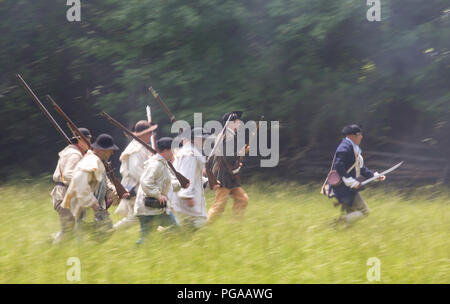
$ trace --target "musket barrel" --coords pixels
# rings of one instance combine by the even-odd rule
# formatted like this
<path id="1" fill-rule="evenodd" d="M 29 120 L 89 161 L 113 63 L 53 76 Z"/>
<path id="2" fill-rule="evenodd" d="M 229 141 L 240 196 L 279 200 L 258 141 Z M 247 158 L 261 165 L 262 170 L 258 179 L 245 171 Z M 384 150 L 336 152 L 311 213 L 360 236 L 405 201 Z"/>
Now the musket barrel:
<path id="1" fill-rule="evenodd" d="M 68 144 L 72 144 L 70 139 L 65 133 L 59 125 L 52 116 L 47 110 L 39 99 L 32 90 L 27 84 L 22 77 L 18 74 L 16 75 L 19 81 L 25 89 L 31 96 L 33 100 L 44 114 L 47 118 L 52 124 L 55 128 L 65 140 Z"/>
<path id="2" fill-rule="evenodd" d="M 74 123 L 52 98 L 47 94 L 47 100 L 52 104 L 55 109 L 63 118 L 67 123 L 70 129 L 74 131 L 78 137 L 79 136 L 88 146 L 90 150 L 91 145 L 87 138 L 82 134 Z M 126 193 L 128 192 L 114 174 L 112 166 L 106 161 L 102 161 L 103 165 L 105 166 L 106 172 L 109 178 L 113 184 L 120 199 Z"/>
<path id="3" fill-rule="evenodd" d="M 149 105 L 146 106 L 147 119 L 150 124 L 152 123 L 152 120 L 151 109 Z M 154 132 L 153 131 L 150 139 L 151 141 L 151 145 L 153 149 L 156 149 L 156 144 Z"/>
<path id="4" fill-rule="evenodd" d="M 109 121 L 113 124 L 118 127 L 125 133 L 137 141 L 151 152 L 154 154 L 160 154 L 155 150 L 148 144 L 135 135 L 125 127 L 119 122 L 106 113 L 107 112 L 102 111 L 101 114 L 103 116 Z M 166 162 L 180 183 L 183 188 L 187 188 L 188 184 L 189 184 L 189 180 L 180 173 L 176 171 L 176 170 L 173 166 L 173 164 L 169 161 Z"/>
<path id="5" fill-rule="evenodd" d="M 55 109 L 66 121 L 70 127 L 88 146 L 90 149 L 90 143 L 85 136 L 81 133 L 73 122 L 59 106 L 51 97 L 50 95 L 46 95 L 48 101 L 52 104 Z"/>
<path id="6" fill-rule="evenodd" d="M 164 110 L 168 115 L 172 123 L 176 122 L 175 116 L 173 115 L 165 104 L 162 100 L 159 95 L 153 88 L 154 87 L 150 87 L 149 90 L 157 101 L 162 107 Z"/>

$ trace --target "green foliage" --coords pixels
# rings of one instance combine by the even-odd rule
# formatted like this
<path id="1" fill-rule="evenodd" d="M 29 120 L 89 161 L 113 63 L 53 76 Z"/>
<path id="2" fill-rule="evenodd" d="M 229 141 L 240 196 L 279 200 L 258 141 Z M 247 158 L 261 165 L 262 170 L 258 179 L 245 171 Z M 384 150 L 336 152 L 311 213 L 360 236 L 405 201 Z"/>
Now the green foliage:
<path id="1" fill-rule="evenodd" d="M 69 23 L 65 18 L 65 1 L 23 1 L 11 0 L 0 3 L 1 32 L 0 43 L 0 65 L 2 72 L 0 86 L 1 117 L 0 126 L 4 131 L 1 149 L 0 163 L 20 165 L 24 159 L 30 160 L 28 166 L 34 173 L 52 169 L 56 150 L 53 146 L 45 156 L 36 152 L 45 144 L 58 142 L 56 134 L 14 79 L 14 74 L 20 72 L 41 97 L 49 92 L 77 122 L 93 129 L 94 133 L 111 132 L 119 136 L 118 140 L 123 146 L 126 140 L 95 114 L 100 110 L 105 110 L 129 126 L 145 117 L 144 106 L 151 103 L 156 121 L 161 124 L 160 135 L 168 135 L 170 128 L 165 114 L 147 90 L 150 85 L 157 90 L 177 118 L 192 121 L 194 112 L 202 112 L 205 120 L 220 118 L 224 112 L 234 109 L 245 110 L 245 119 L 256 119 L 263 113 L 267 120 L 279 120 L 281 124 L 282 158 L 291 167 L 309 151 L 331 149 L 335 146 L 341 126 L 353 122 L 362 123 L 370 136 L 375 139 L 370 148 L 374 150 L 383 144 L 380 139 L 390 136 L 403 141 L 418 142 L 425 138 L 435 138 L 440 148 L 435 156 L 446 157 L 449 153 L 450 112 L 448 87 L 450 59 L 448 44 L 450 37 L 448 2 L 444 0 L 414 1 L 382 0 L 382 22 L 367 22 L 365 1 L 226 0 L 132 0 L 128 1 L 110 0 L 84 1 L 82 7 L 82 22 Z M 24 118 L 32 128 L 26 136 L 20 125 Z"/>

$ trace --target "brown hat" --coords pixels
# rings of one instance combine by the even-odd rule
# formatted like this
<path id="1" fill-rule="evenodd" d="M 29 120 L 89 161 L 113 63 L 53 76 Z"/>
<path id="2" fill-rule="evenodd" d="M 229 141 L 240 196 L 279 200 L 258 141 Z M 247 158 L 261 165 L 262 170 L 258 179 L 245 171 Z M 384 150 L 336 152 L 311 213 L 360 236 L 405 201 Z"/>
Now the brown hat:
<path id="1" fill-rule="evenodd" d="M 157 124 L 152 124 L 145 120 L 140 120 L 142 121 L 138 121 L 134 127 L 133 130 L 134 135 L 139 136 L 143 135 L 150 132 L 154 131 L 158 126 Z"/>

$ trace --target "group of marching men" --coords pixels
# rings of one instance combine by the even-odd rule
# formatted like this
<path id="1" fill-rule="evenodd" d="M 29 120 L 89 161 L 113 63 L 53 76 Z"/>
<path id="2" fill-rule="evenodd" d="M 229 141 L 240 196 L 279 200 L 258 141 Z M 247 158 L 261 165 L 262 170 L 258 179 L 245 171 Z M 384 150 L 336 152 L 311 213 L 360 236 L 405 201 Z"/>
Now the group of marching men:
<path id="1" fill-rule="evenodd" d="M 212 221 L 224 212 L 227 200 L 230 195 L 234 198 L 233 215 L 236 220 L 244 215 L 248 202 L 248 196 L 240 185 L 239 172 L 242 165 L 241 158 L 237 152 L 233 155 L 213 156 L 209 160 L 202 154 L 204 141 L 213 134 L 194 128 L 191 133 L 191 137 L 183 139 L 182 148 L 172 149 L 172 137 L 163 137 L 156 141 L 157 154 L 153 154 L 134 138 L 120 155 L 120 171 L 122 178 L 121 182 L 127 191 L 120 199 L 115 189 L 108 177 L 103 162 L 108 160 L 118 149 L 111 135 L 101 134 L 89 145 L 76 135 L 71 139 L 72 143 L 59 152 L 59 159 L 52 178 L 56 184 L 51 193 L 53 200 L 53 206 L 59 217 L 61 229 L 54 237 L 53 242 L 57 243 L 77 232 L 82 231 L 84 225 L 93 224 L 95 229 L 109 235 L 114 231 L 140 223 L 140 237 L 136 243 L 141 244 L 151 230 L 162 230 L 174 227 L 197 229 Z M 219 144 L 222 150 L 228 141 L 237 141 L 236 132 L 239 126 L 242 111 L 228 112 L 223 117 L 223 123 L 227 122 L 223 138 L 223 145 Z M 150 144 L 152 136 L 158 125 L 143 120 L 136 123 L 133 129 L 133 134 L 146 143 Z M 207 212 L 204 191 L 207 180 L 205 176 L 205 166 L 210 167 L 218 183 L 212 188 L 215 192 L 215 201 Z M 174 169 L 189 179 L 188 187 L 182 188 L 167 163 L 172 162 Z M 107 208 L 113 204 L 119 204 L 114 213 L 124 217 L 112 226 Z M 93 137 L 87 128 L 78 128 L 88 141 L 92 141 Z M 244 149 L 248 153 L 248 145 Z"/>
<path id="2" fill-rule="evenodd" d="M 110 135 L 101 133 L 93 143 L 87 143 L 75 136 L 70 144 L 59 153 L 59 159 L 52 179 L 56 184 L 51 194 L 53 198 L 53 207 L 58 212 L 62 230 L 54 235 L 54 244 L 59 242 L 75 231 L 80 231 L 86 223 L 94 224 L 95 229 L 109 234 L 114 231 L 140 223 L 140 237 L 136 243 L 141 244 L 151 230 L 162 230 L 174 227 L 197 229 L 212 221 L 224 212 L 228 196 L 232 196 L 234 200 L 232 211 L 235 219 L 239 219 L 244 215 L 248 202 L 248 197 L 240 183 L 239 172 L 242 165 L 242 153 L 238 152 L 236 131 L 240 127 L 241 111 L 225 113 L 222 119 L 225 125 L 218 152 L 208 159 L 203 154 L 203 146 L 207 138 L 213 135 L 200 128 L 193 128 L 190 137 L 183 140 L 181 148 L 174 152 L 171 137 L 163 137 L 156 141 L 156 155 L 152 153 L 134 138 L 120 155 L 122 184 L 127 191 L 120 199 L 114 186 L 108 178 L 104 164 L 118 149 Z M 362 140 L 362 129 L 357 125 L 348 125 L 342 130 L 343 138 L 336 151 L 332 166 L 341 178 L 341 182 L 330 186 L 326 180 L 320 193 L 337 198 L 336 206 L 341 205 L 342 215 L 337 221 L 348 225 L 369 214 L 369 209 L 357 190 L 360 186 L 361 177 L 385 180 L 385 176 L 371 171 L 364 166 L 360 144 Z M 143 120 L 136 123 L 133 129 L 133 134 L 145 143 L 150 143 L 158 126 Z M 215 192 L 215 201 L 207 212 L 204 191 L 206 181 L 205 168 L 211 170 L 217 182 L 212 188 Z M 112 225 L 107 208 L 113 204 L 118 204 L 115 213 L 123 216 L 123 219 Z M 167 163 L 172 163 L 175 170 L 187 178 L 189 182 L 183 189 Z M 234 141 L 235 150 L 233 155 L 225 154 L 225 148 L 229 141 Z M 88 141 L 92 140 L 90 130 L 83 128 L 78 129 Z M 244 148 L 244 155 L 249 151 L 248 143 Z"/>

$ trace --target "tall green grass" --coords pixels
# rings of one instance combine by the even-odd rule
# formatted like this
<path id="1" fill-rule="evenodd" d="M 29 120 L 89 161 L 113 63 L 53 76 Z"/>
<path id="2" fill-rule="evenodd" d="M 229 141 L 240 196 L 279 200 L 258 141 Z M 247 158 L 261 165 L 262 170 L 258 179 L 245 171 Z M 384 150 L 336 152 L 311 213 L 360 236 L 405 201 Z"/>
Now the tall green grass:
<path id="1" fill-rule="evenodd" d="M 81 264 L 81 283 L 367 283 L 367 260 L 371 257 L 377 257 L 381 263 L 381 283 L 450 283 L 450 197 L 448 192 L 424 188 L 408 195 L 382 188 L 366 190 L 361 194 L 371 209 L 371 215 L 347 229 L 333 229 L 330 224 L 339 214 L 339 209 L 333 207 L 331 201 L 318 194 L 318 185 L 254 183 L 245 187 L 250 199 L 245 219 L 238 223 L 231 221 L 231 199 L 223 217 L 213 224 L 193 233 L 154 233 L 140 248 L 135 245 L 138 235 L 138 226 L 114 233 L 105 243 L 99 243 L 85 234 L 82 241 L 74 240 L 52 247 L 50 234 L 59 231 L 59 222 L 50 200 L 51 184 L 35 182 L 30 184 L 11 184 L 0 186 L 0 283 L 73 283 L 66 280 L 66 273 L 70 268 L 66 263 L 69 257 L 79 257 Z M 213 202 L 213 192 L 207 191 L 208 206 Z M 113 215 L 114 222 L 121 219 Z"/>

